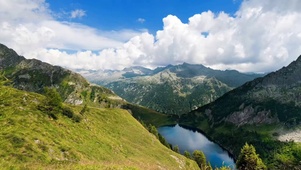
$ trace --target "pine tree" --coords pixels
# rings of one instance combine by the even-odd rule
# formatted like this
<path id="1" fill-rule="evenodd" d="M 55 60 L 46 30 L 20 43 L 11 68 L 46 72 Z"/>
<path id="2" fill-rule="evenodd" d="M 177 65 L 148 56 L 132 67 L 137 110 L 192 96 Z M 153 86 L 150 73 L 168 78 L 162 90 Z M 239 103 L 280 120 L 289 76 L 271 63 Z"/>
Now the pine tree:
<path id="1" fill-rule="evenodd" d="M 198 150 L 195 150 L 193 153 L 193 157 L 196 162 L 200 168 L 201 169 L 205 169 L 206 167 L 206 158 L 203 152 Z"/>
<path id="2" fill-rule="evenodd" d="M 250 145 L 247 143 L 246 143 L 241 150 L 240 154 L 239 155 L 238 159 L 236 163 L 236 166 L 238 170 L 266 170 L 267 168 L 263 162 L 262 161 L 258 154 L 256 154 L 256 150 L 255 150 L 254 146 Z"/>

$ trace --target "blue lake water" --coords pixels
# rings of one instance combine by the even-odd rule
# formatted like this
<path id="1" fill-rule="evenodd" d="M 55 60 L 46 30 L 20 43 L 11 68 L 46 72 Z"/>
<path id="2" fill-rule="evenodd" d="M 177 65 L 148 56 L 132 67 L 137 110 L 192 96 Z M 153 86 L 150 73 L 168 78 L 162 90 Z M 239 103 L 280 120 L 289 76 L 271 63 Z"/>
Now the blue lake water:
<path id="1" fill-rule="evenodd" d="M 175 145 L 179 146 L 180 152 L 183 153 L 185 152 L 183 151 L 187 151 L 191 153 L 195 150 L 199 150 L 203 151 L 206 157 L 208 162 L 213 166 L 211 167 L 220 167 L 224 165 L 227 166 L 232 167 L 230 168 L 235 169 L 235 165 L 234 161 L 229 155 L 227 151 L 223 150 L 220 146 L 213 142 L 209 140 L 202 134 L 196 131 L 189 130 L 179 126 L 180 125 L 175 125 L 177 126 L 166 126 L 158 128 L 158 132 L 166 139 L 168 143 L 172 144 L 174 147 Z"/>

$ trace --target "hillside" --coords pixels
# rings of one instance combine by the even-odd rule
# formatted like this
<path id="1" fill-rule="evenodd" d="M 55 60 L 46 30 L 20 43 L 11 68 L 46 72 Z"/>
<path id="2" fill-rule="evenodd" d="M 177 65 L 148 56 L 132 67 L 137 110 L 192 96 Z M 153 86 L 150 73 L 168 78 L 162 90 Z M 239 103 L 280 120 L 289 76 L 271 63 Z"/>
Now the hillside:
<path id="1" fill-rule="evenodd" d="M 125 69 L 121 71 L 109 71 L 100 73 L 94 72 L 83 72 L 84 75 L 92 82 L 103 85 L 107 87 L 126 100 L 132 103 L 138 104 L 152 109 L 161 112 L 169 114 L 183 114 L 206 104 L 216 99 L 225 93 L 238 86 L 257 77 L 262 76 L 259 74 L 244 74 L 231 70 L 221 71 L 208 68 L 202 65 L 193 65 L 185 63 L 184 64 L 175 66 L 171 65 L 153 70 L 140 67 L 134 67 Z"/>
<path id="2" fill-rule="evenodd" d="M 12 81 L 14 87 L 23 90 L 41 93 L 43 92 L 44 87 L 54 87 L 58 90 L 62 97 L 65 102 L 76 105 L 81 104 L 85 101 L 101 101 L 107 99 L 118 99 L 118 96 L 111 91 L 105 88 L 98 86 L 92 85 L 88 82 L 80 75 L 71 71 L 58 66 L 53 66 L 35 59 L 25 59 L 24 57 L 20 56 L 13 50 L 8 48 L 0 43 L 0 70 L 2 74 Z"/>
<path id="3" fill-rule="evenodd" d="M 42 94 L 45 87 L 53 87 L 59 92 L 64 102 L 75 105 L 88 104 L 95 107 L 114 108 L 124 108 L 130 111 L 134 117 L 148 124 L 152 124 L 158 127 L 162 125 L 170 124 L 174 124 L 175 122 L 173 118 L 152 110 L 136 105 L 134 105 L 125 101 L 110 90 L 100 86 L 91 84 L 84 78 L 81 75 L 58 66 L 53 66 L 47 63 L 34 59 L 26 59 L 22 56 L 20 56 L 12 49 L 10 49 L 4 45 L 0 44 L 0 74 L 6 77 L 12 81 L 11 83 L 15 88 L 28 91 L 35 92 Z"/>
<path id="4" fill-rule="evenodd" d="M 286 142 L 282 140 L 282 136 L 288 133 L 299 132 L 299 128 L 301 123 L 301 90 L 301 57 L 286 67 L 262 77 L 249 82 L 227 93 L 213 102 L 198 109 L 182 116 L 180 122 L 187 125 L 200 128 L 237 156 L 238 150 L 245 142 L 253 143 L 263 157 L 265 162 L 269 164 L 272 169 L 276 167 L 282 169 L 292 167 L 299 169 L 301 165 L 299 161 L 301 158 L 301 144 L 290 142 Z"/>
<path id="5" fill-rule="evenodd" d="M 82 115 L 82 120 L 78 123 L 65 116 L 59 114 L 57 120 L 52 119 L 45 113 L 37 109 L 45 97 L 35 93 L 17 90 L 13 88 L 0 85 L 0 123 L 1 127 L 0 162 L 2 168 L 33 169 L 120 169 L 179 169 L 179 167 L 186 169 L 197 169 L 196 164 L 192 161 L 187 159 L 182 156 L 175 153 L 164 146 L 126 111 L 121 109 L 111 109 L 88 107 Z M 69 106 L 75 114 L 79 114 L 83 107 L 82 105 L 76 106 Z"/>

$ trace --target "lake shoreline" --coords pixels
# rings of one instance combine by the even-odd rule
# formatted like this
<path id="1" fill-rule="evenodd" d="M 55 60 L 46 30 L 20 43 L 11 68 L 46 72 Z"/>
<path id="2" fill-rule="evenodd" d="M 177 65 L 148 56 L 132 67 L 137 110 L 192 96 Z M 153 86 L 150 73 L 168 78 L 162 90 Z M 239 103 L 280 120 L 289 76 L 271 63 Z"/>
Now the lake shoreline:
<path id="1" fill-rule="evenodd" d="M 169 127 L 174 128 L 178 127 L 184 129 L 188 132 L 193 134 L 196 133 L 203 136 L 205 138 L 203 139 L 199 139 L 195 141 L 200 141 L 201 146 L 206 143 L 205 141 L 212 143 L 218 147 L 219 147 L 220 151 L 216 153 L 216 150 L 212 148 L 214 150 L 208 149 L 210 150 L 201 147 L 200 149 L 199 149 L 195 147 L 190 147 L 193 146 L 195 145 L 190 144 L 189 143 L 188 148 L 183 146 L 183 151 L 187 149 L 188 149 L 188 151 L 192 153 L 195 150 L 200 150 L 204 152 L 210 153 L 211 151 L 213 154 L 215 153 L 219 155 L 222 151 L 225 157 L 227 154 L 227 158 L 222 159 L 220 158 L 222 162 L 224 162 L 234 169 L 235 169 L 235 162 L 236 160 L 231 152 L 230 152 L 225 148 L 215 141 L 203 131 L 200 129 L 177 123 L 178 124 L 174 124 L 158 127 L 164 129 Z M 173 136 L 167 135 L 170 137 L 164 136 L 168 134 L 168 133 L 162 131 L 162 133 L 161 134 L 159 129 L 158 131 L 159 133 L 166 138 L 169 143 L 171 142 L 171 144 L 175 145 L 175 143 L 173 143 L 170 141 L 168 140 L 173 140 L 178 137 L 175 136 Z M 190 139 L 192 139 L 188 137 L 187 140 L 191 142 Z M 186 139 L 186 138 L 185 135 L 181 137 Z M 179 142 L 184 141 L 181 138 Z M 229 160 L 231 160 L 231 164 L 227 164 L 229 163 Z M 222 165 L 218 163 L 219 165 L 217 166 L 222 166 Z M 172 135 L 173 134 L 175 132 L 171 132 Z M 183 145 L 183 144 L 178 143 L 178 144 Z M 177 132 L 180 132 L 178 129 Z M 206 141 L 205 139 L 206 137 Z"/>
<path id="2" fill-rule="evenodd" d="M 178 124 L 179 126 L 184 128 L 190 130 L 198 132 L 202 134 L 209 140 L 212 142 L 213 142 L 220 146 L 223 150 L 227 152 L 230 158 L 231 157 L 234 161 L 235 164 L 236 160 L 234 156 L 234 154 L 232 154 L 229 150 L 224 147 L 218 142 L 213 139 L 202 130 L 194 127 L 186 126 L 188 125 Z"/>
<path id="3" fill-rule="evenodd" d="M 227 152 L 229 157 L 233 159 L 233 160 L 235 164 L 236 160 L 234 154 L 233 154 L 227 149 L 223 146 L 217 141 L 216 141 L 208 135 L 202 130 L 198 128 L 193 127 L 186 125 L 178 123 L 176 124 L 172 124 L 161 126 L 162 127 L 173 127 L 177 125 L 179 125 L 179 126 L 188 130 L 190 130 L 194 132 L 198 132 L 205 136 L 208 140 L 215 143 L 220 146 L 223 150 Z"/>

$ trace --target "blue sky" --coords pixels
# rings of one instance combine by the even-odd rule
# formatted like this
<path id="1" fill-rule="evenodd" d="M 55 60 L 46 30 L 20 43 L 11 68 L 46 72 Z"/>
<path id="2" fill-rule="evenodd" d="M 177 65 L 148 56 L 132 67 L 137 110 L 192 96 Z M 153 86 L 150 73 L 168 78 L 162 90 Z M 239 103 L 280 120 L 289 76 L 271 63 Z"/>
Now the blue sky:
<path id="1" fill-rule="evenodd" d="M 171 64 L 175 65 L 183 63 L 200 64 L 216 69 L 235 69 L 242 72 L 268 72 L 277 70 L 295 60 L 301 53 L 301 0 L 295 0 L 265 0 L 122 0 L 5 0 L 0 0 L 0 42 L 17 51 L 17 53 L 27 58 L 35 58 L 52 64 L 74 69 L 84 69 L 97 70 L 116 69 L 120 70 L 126 67 L 139 66 L 154 68 Z"/>
<path id="2" fill-rule="evenodd" d="M 229 14 L 234 15 L 242 2 L 238 0 L 101 0 L 97 1 L 83 0 L 66 0 L 62 1 L 56 0 L 48 0 L 45 2 L 49 3 L 51 10 L 57 13 L 62 13 L 79 9 L 85 11 L 85 16 L 71 20 L 75 22 L 79 22 L 89 26 L 104 30 L 134 29 L 135 30 L 146 29 L 153 33 L 162 28 L 162 19 L 168 15 L 175 15 L 184 22 L 187 22 L 188 18 L 195 14 L 210 10 L 215 13 L 223 11 Z M 70 20 L 69 16 L 66 16 L 58 19 L 62 20 Z"/>

